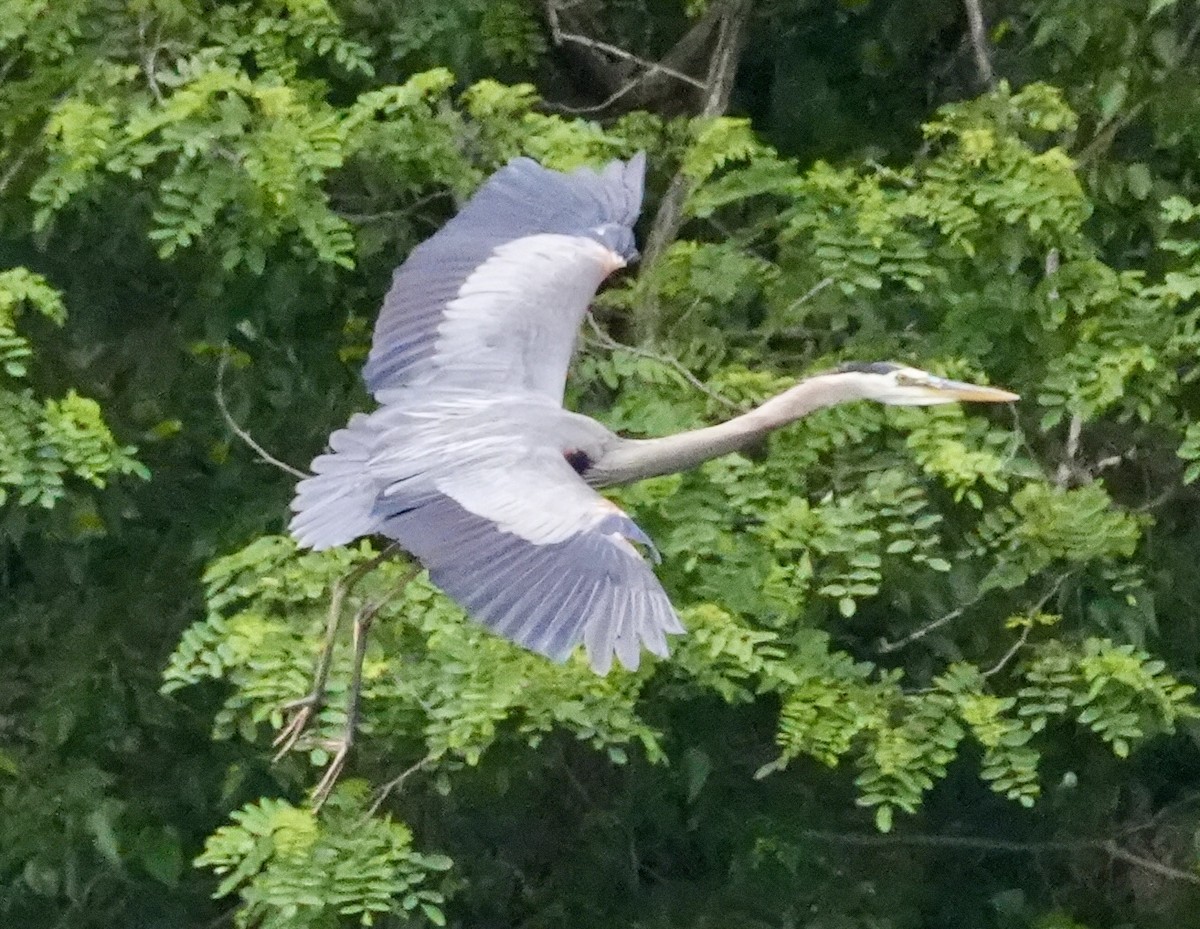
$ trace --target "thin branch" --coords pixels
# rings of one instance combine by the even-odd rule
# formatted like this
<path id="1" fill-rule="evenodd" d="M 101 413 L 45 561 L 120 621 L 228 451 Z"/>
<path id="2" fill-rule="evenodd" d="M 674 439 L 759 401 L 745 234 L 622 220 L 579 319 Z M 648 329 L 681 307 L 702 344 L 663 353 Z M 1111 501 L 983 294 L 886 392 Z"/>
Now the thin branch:
<path id="1" fill-rule="evenodd" d="M 378 789 L 370 807 L 367 812 L 367 817 L 373 816 L 379 809 L 391 793 L 401 788 L 408 778 L 432 764 L 436 759 L 430 755 L 426 755 L 394 778 L 387 782 Z"/>
<path id="2" fill-rule="evenodd" d="M 363 673 L 369 634 L 378 613 L 413 580 L 423 568 L 419 563 L 413 565 L 400 582 L 378 599 L 360 607 L 354 618 L 352 642 L 353 646 L 353 662 L 345 709 L 346 720 L 342 737 L 327 744 L 336 751 L 312 794 L 312 805 L 315 813 L 321 809 L 341 775 L 355 742 L 361 709 Z"/>
<path id="3" fill-rule="evenodd" d="M 646 70 L 645 76 L 662 73 L 688 84 L 700 90 L 706 90 L 705 82 L 661 62 L 656 62 L 643 58 L 616 45 L 575 33 L 564 32 L 559 28 L 556 9 L 552 3 L 548 5 L 552 36 L 556 45 L 566 42 L 595 50 L 638 65 Z M 628 90 L 620 92 L 617 96 L 624 95 Z"/>
<path id="4" fill-rule="evenodd" d="M 1066 572 L 1058 577 L 1042 597 L 1033 605 L 1025 611 L 1027 617 L 1029 621 L 1024 627 L 1020 636 L 998 661 L 990 668 L 982 673 L 981 677 L 985 680 L 1001 672 L 1013 659 L 1027 643 L 1037 615 L 1048 602 L 1062 587 L 1071 576 L 1071 572 Z"/>
<path id="5" fill-rule="evenodd" d="M 1200 885 L 1200 875 L 1179 869 L 1156 860 L 1139 855 L 1117 844 L 1115 840 L 1110 839 L 1101 843 L 1101 849 L 1111 857 L 1171 880 L 1178 880 Z"/>
<path id="6" fill-rule="evenodd" d="M 877 647 L 877 653 L 882 654 L 889 654 L 899 650 L 913 643 L 962 616 L 967 609 L 978 601 L 981 597 L 977 597 L 967 603 L 922 626 L 900 639 L 895 641 L 881 640 Z"/>
<path id="7" fill-rule="evenodd" d="M 0 87 L 4 84 L 8 76 L 22 56 L 21 52 L 17 51 L 13 56 L 5 61 L 3 65 L 0 65 Z"/>
<path id="8" fill-rule="evenodd" d="M 2 196 L 37 148 L 40 137 L 35 137 L 35 139 L 21 149 L 19 153 L 10 162 L 8 167 L 0 178 L 0 194 Z"/>
<path id="9" fill-rule="evenodd" d="M 784 311 L 785 315 L 790 313 L 797 309 L 825 289 L 834 283 L 833 277 L 825 277 L 789 305 Z"/>
<path id="10" fill-rule="evenodd" d="M 745 412 L 745 407 L 725 397 L 703 383 L 697 376 L 675 357 L 643 348 L 620 343 L 604 332 L 590 313 L 585 317 L 600 346 L 610 351 L 614 350 L 626 352 L 655 361 L 674 370 L 690 385 L 711 399 L 738 413 Z"/>
<path id="11" fill-rule="evenodd" d="M 1153 829 L 1169 817 L 1200 801 L 1200 794 L 1190 794 L 1163 806 L 1147 820 L 1121 829 L 1119 835 L 1126 836 Z"/>
<path id="12" fill-rule="evenodd" d="M 970 33 L 971 42 L 977 70 L 981 83 L 988 88 L 993 88 L 996 82 L 987 35 L 986 26 L 983 15 L 980 0 L 964 0 Z"/>
<path id="13" fill-rule="evenodd" d="M 989 669 L 981 673 L 981 678 L 988 679 L 1003 670 L 1027 643 L 1033 625 L 1030 621 L 1023 628 L 1019 637 L 998 661 Z"/>
<path id="14" fill-rule="evenodd" d="M 658 61 L 651 61 L 611 44 L 590 38 L 586 33 L 602 27 L 605 13 L 602 9 L 587 9 L 597 6 L 596 2 L 544 0 L 545 15 L 554 45 L 561 48 L 570 46 L 581 51 L 581 61 L 592 76 L 591 86 L 599 85 L 608 96 L 601 104 L 577 108 L 559 104 L 542 104 L 548 109 L 574 113 L 587 113 L 605 109 L 627 96 L 626 107 L 646 106 L 659 97 L 676 94 L 677 83 L 682 82 L 701 90 L 707 85 L 692 74 L 696 60 L 701 57 L 718 20 L 719 4 L 711 4 L 708 10 Z"/>
<path id="15" fill-rule="evenodd" d="M 445 189 L 439 189 L 419 197 L 410 204 L 397 208 L 365 213 L 351 211 L 336 207 L 334 211 L 339 217 L 353 223 L 368 223 L 382 220 L 395 219 L 414 216 L 420 210 L 427 205 L 440 199 L 452 196 L 450 191 Z"/>
<path id="16" fill-rule="evenodd" d="M 1078 414 L 1073 414 L 1069 423 L 1067 437 L 1064 450 L 1064 458 L 1060 463 L 1056 471 L 1055 482 L 1059 488 L 1066 488 L 1077 474 L 1076 462 L 1080 445 L 1082 425 L 1082 417 Z"/>
<path id="17" fill-rule="evenodd" d="M 147 30 L 149 23 L 149 18 L 144 16 L 139 21 L 138 27 L 139 49 L 141 53 L 141 67 L 149 88 L 157 103 L 161 104 L 165 101 L 156 76 L 156 62 L 158 54 L 163 48 L 160 42 L 161 34 L 161 25 L 157 30 L 157 34 L 153 41 L 147 43 Z"/>
<path id="18" fill-rule="evenodd" d="M 726 0 L 720 11 L 717 41 L 711 58 L 705 84 L 705 97 L 699 116 L 710 118 L 722 115 L 728 108 L 740 53 L 745 39 L 752 5 L 751 0 Z M 651 267 L 676 238 L 683 224 L 685 203 L 692 190 L 692 182 L 680 169 L 674 176 L 661 202 L 646 240 L 644 264 Z M 643 309 L 641 330 L 647 338 L 638 341 L 648 341 L 657 333 L 659 309 L 653 302 Z"/>
<path id="19" fill-rule="evenodd" d="M 1117 134 L 1135 120 L 1148 105 L 1151 98 L 1147 97 L 1134 104 L 1125 112 L 1102 125 L 1097 132 L 1080 153 L 1076 160 L 1079 166 L 1085 165 L 1110 146 Z"/>
<path id="20" fill-rule="evenodd" d="M 1018 841 L 969 836 L 947 836 L 923 834 L 840 833 L 826 830 L 806 829 L 799 832 L 803 837 L 817 841 L 860 847 L 906 847 L 960 849 L 1003 854 L 1028 854 L 1049 853 L 1070 854 L 1082 851 L 1099 851 L 1112 858 L 1172 880 L 1181 881 L 1200 886 L 1200 875 L 1171 866 L 1135 853 L 1121 846 L 1113 839 L 1082 838 L 1062 840 Z"/>
<path id="21" fill-rule="evenodd" d="M 280 730 L 273 742 L 273 747 L 278 748 L 272 762 L 277 762 L 294 747 L 324 703 L 327 683 L 340 626 L 344 602 L 364 577 L 403 549 L 398 542 L 392 542 L 370 560 L 361 563 L 333 584 L 322 645 L 309 693 L 303 697 L 290 702 L 283 707 L 284 711 L 294 711 L 294 715 Z"/>
<path id="22" fill-rule="evenodd" d="M 1047 254 L 1044 265 L 1044 274 L 1045 278 L 1049 279 L 1057 275 L 1060 267 L 1060 251 L 1056 248 L 1051 248 Z M 1057 300 L 1060 296 L 1056 285 L 1052 283 L 1047 296 L 1052 300 Z"/>
<path id="23" fill-rule="evenodd" d="M 244 429 L 235 421 L 227 406 L 224 394 L 224 378 L 230 355 L 228 346 L 224 346 L 219 360 L 214 394 L 217 405 L 228 428 L 247 445 L 260 456 L 263 461 L 302 480 L 310 475 L 280 460 L 269 453 Z"/>
<path id="24" fill-rule="evenodd" d="M 1179 490 L 1179 487 L 1168 487 L 1167 489 L 1149 500 L 1133 508 L 1133 512 L 1142 513 L 1151 512 L 1174 497 Z"/>
<path id="25" fill-rule="evenodd" d="M 574 115 L 588 115 L 604 111 L 621 99 L 638 88 L 643 82 L 644 75 L 624 83 L 608 97 L 597 104 L 577 107 L 552 101 L 541 101 L 540 106 L 549 111 Z"/>

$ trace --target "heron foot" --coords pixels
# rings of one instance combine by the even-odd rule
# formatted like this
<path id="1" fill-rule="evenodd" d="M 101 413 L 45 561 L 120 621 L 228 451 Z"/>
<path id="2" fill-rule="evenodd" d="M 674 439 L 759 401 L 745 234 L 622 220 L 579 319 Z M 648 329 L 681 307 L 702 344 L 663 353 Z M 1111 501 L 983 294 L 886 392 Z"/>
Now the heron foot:
<path id="1" fill-rule="evenodd" d="M 292 750 L 305 732 L 323 703 L 324 693 L 314 691 L 306 696 L 285 704 L 283 708 L 285 713 L 291 713 L 291 717 L 272 742 L 272 747 L 277 749 L 272 761 L 277 762 Z"/>
<path id="2" fill-rule="evenodd" d="M 346 735 L 336 743 L 337 749 L 332 759 L 327 766 L 320 781 L 314 790 L 312 801 L 314 810 L 319 810 L 328 797 L 345 767 L 353 742 L 353 729 L 348 729 Z"/>

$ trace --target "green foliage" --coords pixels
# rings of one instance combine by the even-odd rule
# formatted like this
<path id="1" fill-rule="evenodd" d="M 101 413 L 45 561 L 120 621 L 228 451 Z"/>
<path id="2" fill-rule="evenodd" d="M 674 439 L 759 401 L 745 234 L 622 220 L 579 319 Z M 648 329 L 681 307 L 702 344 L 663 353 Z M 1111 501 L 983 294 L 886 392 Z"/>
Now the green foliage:
<path id="1" fill-rule="evenodd" d="M 443 856 L 414 852 L 410 830 L 385 818 L 364 817 L 362 786 L 346 784 L 331 799 L 322 817 L 284 801 L 264 799 L 232 813 L 233 824 L 215 831 L 196 863 L 212 869 L 222 880 L 215 893 L 220 898 L 236 892 L 243 902 L 236 924 L 273 929 L 336 926 L 344 915 L 368 926 L 386 914 L 419 916 L 439 927 L 445 924 L 442 893 L 427 886 L 434 873 L 448 869 L 453 862 Z"/>
<path id="2" fill-rule="evenodd" d="M 1036 732 L 1044 728 L 1049 718 L 1070 712 L 1102 738 L 1120 758 L 1128 756 L 1132 744 L 1159 730 L 1173 731 L 1176 720 L 1194 718 L 1199 710 L 1189 700 L 1196 690 L 1164 673 L 1165 664 L 1130 645 L 1119 645 L 1104 639 L 1087 638 L 1075 654 L 1058 642 L 1047 643 L 1030 663 L 1026 673 L 1028 683 L 1018 695 L 1029 702 L 1018 710 Z"/>
<path id="3" fill-rule="evenodd" d="M 1200 72 L 1195 61 L 1197 4 L 1056 0 L 983 6 L 997 87 L 984 93 L 960 4 L 756 4 L 732 92 L 739 118 L 688 119 L 693 92 L 637 58 L 704 74 L 718 6 L 591 0 L 548 7 L 525 0 L 138 2 L 0 0 L 0 249 L 0 487 L 4 492 L 4 663 L 0 680 L 0 922 L 32 926 L 360 925 L 801 926 L 824 927 L 1194 925 L 1196 656 L 1195 479 L 1200 468 L 1196 367 L 1200 279 Z M 375 554 L 370 545 L 305 555 L 280 535 L 292 483 L 236 443 L 213 398 L 213 359 L 231 344 L 223 397 L 234 419 L 279 458 L 301 466 L 365 399 L 355 377 L 391 268 L 498 165 L 521 153 L 567 169 L 641 150 L 650 156 L 643 239 L 676 172 L 687 180 L 681 233 L 656 259 L 602 294 L 571 378 L 571 404 L 632 435 L 655 435 L 724 419 L 841 360 L 894 360 L 1020 392 L 1014 408 L 839 406 L 773 435 L 764 449 L 615 493 L 662 549 L 661 575 L 689 628 L 666 661 L 596 679 L 579 657 L 555 666 L 486 635 L 418 575 L 380 611 L 367 651 L 363 725 L 347 777 L 319 815 L 300 802 L 342 731 L 350 655 L 336 651 L 328 701 L 292 758 L 268 761 L 288 703 L 306 693 L 334 583 Z M 389 595 L 411 569 L 401 558 L 367 575 L 347 599 L 347 613 Z M 570 34 L 627 49 L 635 58 L 610 58 Z"/>
<path id="4" fill-rule="evenodd" d="M 355 590 L 346 607 L 349 611 L 393 592 L 394 598 L 380 614 L 387 638 L 367 652 L 364 700 L 369 715 L 375 709 L 424 740 L 424 756 L 451 765 L 476 765 L 490 745 L 508 735 L 535 747 L 552 728 L 562 727 L 614 758 L 624 758 L 626 745 L 638 743 L 652 760 L 663 760 L 657 732 L 634 711 L 643 678 L 626 676 L 596 677 L 581 658 L 561 668 L 510 648 L 466 621 L 459 610 L 423 580 L 411 581 L 396 595 L 395 588 L 411 571 L 401 563 L 376 570 Z M 282 726 L 281 706 L 306 694 L 333 582 L 375 554 L 367 547 L 298 554 L 290 538 L 270 536 L 213 563 L 205 575 L 210 616 L 186 631 L 164 674 L 166 693 L 212 678 L 235 685 L 215 719 L 214 736 L 227 739 L 236 734 L 254 742 L 260 723 Z M 323 745 L 340 733 L 345 721 L 339 698 L 347 689 L 351 655 L 339 650 L 331 673 L 329 703 L 307 743 L 312 764 L 323 764 L 329 759 Z M 409 655 L 403 674 L 389 673 L 386 655 L 399 648 Z M 511 734 L 502 724 L 513 722 Z"/>
<path id="5" fill-rule="evenodd" d="M 60 294 L 42 277 L 21 267 L 0 272 L 0 363 L 5 375 L 0 380 L 0 506 L 13 495 L 17 506 L 54 507 L 67 492 L 67 479 L 73 477 L 102 489 L 111 475 L 136 474 L 147 479 L 148 472 L 133 456 L 135 449 L 119 444 L 103 420 L 99 404 L 71 389 L 62 398 L 40 400 L 27 385 L 35 353 L 34 345 L 16 329 L 21 310 L 30 308 L 60 327 L 66 320 L 66 310 Z"/>

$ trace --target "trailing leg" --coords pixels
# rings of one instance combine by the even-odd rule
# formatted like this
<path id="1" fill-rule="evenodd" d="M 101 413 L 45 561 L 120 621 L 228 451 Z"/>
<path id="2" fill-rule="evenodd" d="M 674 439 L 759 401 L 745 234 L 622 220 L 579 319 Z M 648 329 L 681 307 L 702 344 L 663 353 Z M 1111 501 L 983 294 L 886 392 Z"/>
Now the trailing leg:
<path id="1" fill-rule="evenodd" d="M 373 558 L 359 565 L 335 582 L 331 595 L 328 617 L 321 649 L 309 694 L 284 706 L 284 711 L 292 714 L 286 725 L 280 731 L 272 744 L 278 749 L 273 760 L 278 761 L 294 747 L 320 709 L 323 702 L 345 600 L 364 577 L 402 549 L 397 543 L 391 543 Z"/>
<path id="2" fill-rule="evenodd" d="M 360 714 L 363 666 L 369 633 L 375 618 L 380 610 L 407 586 L 420 570 L 420 565 L 415 565 L 405 575 L 399 584 L 377 601 L 363 605 L 355 615 L 353 629 L 353 662 L 351 678 L 346 701 L 346 719 L 342 738 L 334 743 L 335 753 L 314 791 L 313 798 L 314 807 L 318 809 L 324 803 L 344 768 L 355 739 Z"/>

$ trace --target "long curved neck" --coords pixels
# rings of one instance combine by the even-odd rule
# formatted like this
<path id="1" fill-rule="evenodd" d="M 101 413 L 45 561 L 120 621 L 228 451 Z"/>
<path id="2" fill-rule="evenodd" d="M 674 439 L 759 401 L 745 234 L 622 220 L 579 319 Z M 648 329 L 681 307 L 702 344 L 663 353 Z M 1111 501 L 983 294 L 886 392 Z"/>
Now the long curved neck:
<path id="1" fill-rule="evenodd" d="M 646 478 L 688 470 L 706 461 L 752 446 L 773 431 L 794 421 L 815 410 L 864 397 L 863 385 L 859 378 L 847 373 L 834 373 L 808 378 L 746 413 L 724 423 L 660 438 L 644 439 L 620 439 L 591 464 L 583 476 L 591 486 L 601 487 L 632 483 Z"/>

